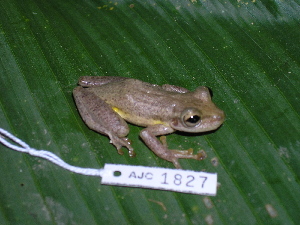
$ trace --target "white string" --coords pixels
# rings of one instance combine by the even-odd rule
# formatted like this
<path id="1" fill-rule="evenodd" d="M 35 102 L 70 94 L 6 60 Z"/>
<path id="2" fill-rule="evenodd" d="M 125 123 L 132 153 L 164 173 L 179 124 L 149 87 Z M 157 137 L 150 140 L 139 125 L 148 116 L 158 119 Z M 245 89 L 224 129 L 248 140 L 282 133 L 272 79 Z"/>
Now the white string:
<path id="1" fill-rule="evenodd" d="M 33 148 L 7 131 L 1 128 L 0 129 L 0 142 L 7 147 L 16 151 L 27 153 L 30 155 L 38 157 L 43 158 L 63 168 L 72 172 L 84 175 L 93 176 L 103 176 L 104 172 L 104 169 L 83 168 L 70 165 L 65 162 L 56 155 L 51 152 L 44 150 L 37 150 Z M 9 142 L 5 140 L 5 137 L 9 139 L 13 142 L 19 145 L 19 146 L 12 144 Z"/>

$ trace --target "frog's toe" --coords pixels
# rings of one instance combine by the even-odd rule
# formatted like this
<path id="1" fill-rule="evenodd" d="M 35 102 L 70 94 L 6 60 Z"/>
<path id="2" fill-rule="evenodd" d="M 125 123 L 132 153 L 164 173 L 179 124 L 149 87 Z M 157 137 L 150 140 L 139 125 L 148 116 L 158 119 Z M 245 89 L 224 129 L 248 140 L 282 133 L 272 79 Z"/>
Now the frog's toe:
<path id="1" fill-rule="evenodd" d="M 179 169 L 183 169 L 182 168 L 179 162 L 178 163 L 178 158 L 173 158 L 172 162 L 175 167 L 175 168 Z"/>
<path id="2" fill-rule="evenodd" d="M 121 149 L 117 149 L 118 153 L 118 154 L 123 155 L 124 153 L 124 151 L 120 148 Z"/>
<path id="3" fill-rule="evenodd" d="M 198 151 L 197 154 L 193 154 L 193 149 L 191 148 L 187 150 L 171 150 L 173 153 L 174 157 L 179 158 L 189 158 L 198 160 L 202 160 L 206 158 L 207 156 L 204 150 Z"/>
<path id="4" fill-rule="evenodd" d="M 135 157 L 136 155 L 135 151 L 132 149 L 131 151 L 129 148 L 129 156 L 131 157 Z"/>
<path id="5" fill-rule="evenodd" d="M 203 150 L 199 151 L 198 152 L 195 156 L 197 157 L 194 159 L 198 160 L 202 160 L 206 158 L 207 156 L 206 152 Z"/>
<path id="6" fill-rule="evenodd" d="M 192 158 L 194 157 L 193 153 L 193 149 L 191 148 L 187 150 L 170 150 L 172 154 L 173 157 L 176 158 Z"/>
<path id="7" fill-rule="evenodd" d="M 131 140 L 125 137 L 124 138 L 114 137 L 112 139 L 111 137 L 110 143 L 112 143 L 117 149 L 119 154 L 122 155 L 124 154 L 123 150 L 120 148 L 125 147 L 129 150 L 129 155 L 130 157 L 134 157 L 135 155 L 135 153 L 132 146 L 131 145 Z"/>

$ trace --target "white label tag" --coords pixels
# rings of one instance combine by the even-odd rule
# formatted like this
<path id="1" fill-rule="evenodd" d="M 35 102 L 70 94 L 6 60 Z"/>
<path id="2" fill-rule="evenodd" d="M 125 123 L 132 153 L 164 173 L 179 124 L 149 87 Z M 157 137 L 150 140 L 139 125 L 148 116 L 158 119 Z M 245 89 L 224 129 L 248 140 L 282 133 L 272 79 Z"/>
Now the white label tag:
<path id="1" fill-rule="evenodd" d="M 112 164 L 105 164 L 104 172 L 101 183 L 110 185 L 125 186 L 139 187 L 146 188 L 167 190 L 179 192 L 215 196 L 217 189 L 217 174 L 215 173 L 198 172 L 186 170 L 158 168 L 139 166 L 135 166 Z"/>

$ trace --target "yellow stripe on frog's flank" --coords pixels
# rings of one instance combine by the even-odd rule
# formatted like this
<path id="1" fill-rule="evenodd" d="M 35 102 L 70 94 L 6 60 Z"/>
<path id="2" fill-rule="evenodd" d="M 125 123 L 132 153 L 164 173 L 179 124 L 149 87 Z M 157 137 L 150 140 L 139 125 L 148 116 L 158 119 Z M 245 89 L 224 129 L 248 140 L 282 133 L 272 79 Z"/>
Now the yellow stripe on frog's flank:
<path id="1" fill-rule="evenodd" d="M 123 111 L 116 107 L 112 107 L 113 110 L 119 115 L 123 118 L 124 118 L 128 117 L 125 115 L 127 114 L 123 112 Z"/>
<path id="2" fill-rule="evenodd" d="M 143 118 L 137 118 L 138 121 L 136 121 L 138 125 L 140 123 L 148 125 L 156 125 L 158 124 L 167 125 L 166 123 L 160 120 L 156 120 Z M 124 119 L 125 119 L 125 120 L 130 118 L 130 115 L 126 113 L 125 113 L 120 109 L 116 107 L 112 107 L 113 110 Z"/>
<path id="3" fill-rule="evenodd" d="M 152 121 L 153 125 L 160 124 L 165 125 L 165 123 L 159 120 L 154 120 Z"/>
<path id="4" fill-rule="evenodd" d="M 121 110 L 120 109 L 116 107 L 112 107 L 113 110 L 117 113 L 119 113 Z"/>

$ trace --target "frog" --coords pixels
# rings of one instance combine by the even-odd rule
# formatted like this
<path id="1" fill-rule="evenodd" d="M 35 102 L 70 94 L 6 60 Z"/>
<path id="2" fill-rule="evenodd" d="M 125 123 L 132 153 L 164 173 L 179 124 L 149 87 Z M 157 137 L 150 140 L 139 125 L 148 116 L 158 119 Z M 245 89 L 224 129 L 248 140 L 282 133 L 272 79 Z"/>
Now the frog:
<path id="1" fill-rule="evenodd" d="M 172 163 L 178 169 L 182 168 L 178 159 L 191 159 L 202 160 L 204 157 L 203 150 L 194 155 L 193 149 L 183 150 L 169 149 L 166 140 L 166 135 L 176 132 L 198 133 L 212 131 L 218 129 L 224 121 L 225 117 L 224 111 L 218 108 L 212 101 L 210 89 L 205 86 L 200 86 L 193 91 L 187 89 L 179 86 L 167 84 L 162 85 L 152 84 L 136 79 L 123 77 L 111 76 L 81 76 L 78 81 L 78 85 L 73 91 L 73 95 L 78 111 L 86 125 L 91 129 L 101 134 L 108 136 L 111 142 L 116 148 L 119 154 L 123 154 L 123 147 L 127 148 L 131 158 L 136 155 L 131 142 L 128 138 L 129 130 L 128 123 L 143 127 L 139 135 L 142 140 L 150 150 L 159 157 Z"/>

